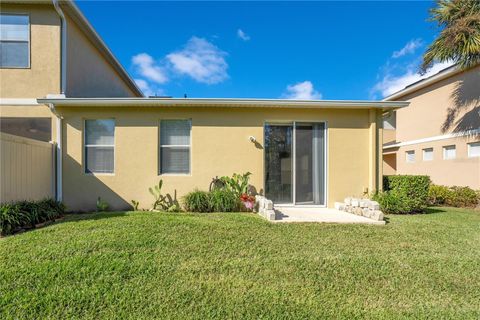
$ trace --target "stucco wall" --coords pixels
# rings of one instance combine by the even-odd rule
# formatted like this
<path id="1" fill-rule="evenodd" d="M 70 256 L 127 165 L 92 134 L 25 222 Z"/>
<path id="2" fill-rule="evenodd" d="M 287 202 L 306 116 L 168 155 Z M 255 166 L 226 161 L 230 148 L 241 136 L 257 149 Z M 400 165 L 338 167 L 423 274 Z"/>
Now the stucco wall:
<path id="1" fill-rule="evenodd" d="M 470 137 L 459 139 L 449 139 L 407 146 L 399 148 L 396 155 L 397 171 L 398 174 L 412 174 L 429 175 L 435 184 L 454 186 L 468 186 L 475 189 L 480 189 L 480 157 L 469 158 L 467 152 L 467 142 L 480 141 L 480 137 Z M 448 146 L 450 145 L 456 145 L 456 158 L 451 160 L 443 160 L 443 146 Z M 422 148 L 433 148 L 433 161 L 423 161 L 422 156 Z M 415 163 L 407 163 L 405 157 L 405 151 L 415 150 Z"/>
<path id="2" fill-rule="evenodd" d="M 90 41 L 74 22 L 71 18 L 67 16 L 67 84 L 66 93 L 68 97 L 128 97 L 137 96 L 127 85 L 122 79 L 115 69 L 111 66 L 100 52 Z"/>
<path id="3" fill-rule="evenodd" d="M 43 97 L 49 93 L 53 94 L 60 93 L 60 21 L 58 16 L 52 6 L 42 5 L 14 5 L 2 3 L 2 13 L 9 13 L 30 14 L 30 60 L 31 64 L 30 68 L 21 69 L 19 68 L 0 68 L 0 97 L 5 98 L 36 98 Z"/>
<path id="4" fill-rule="evenodd" d="M 436 136 L 451 132 L 465 131 L 474 127 L 478 128 L 480 125 L 480 93 L 480 65 L 465 72 L 460 73 L 412 93 L 398 98 L 398 100 L 411 102 L 409 106 L 396 111 L 397 120 L 396 141 L 402 142 Z M 456 114 L 449 112 L 449 110 L 456 111 Z M 446 130 L 441 129 L 447 124 Z"/>
<path id="5" fill-rule="evenodd" d="M 264 108 L 253 109 L 225 108 L 202 109 L 188 108 L 86 108 L 78 109 L 60 108 L 60 112 L 64 115 L 63 160 L 63 190 L 64 200 L 70 210 L 91 210 L 95 208 L 95 201 L 99 195 L 117 209 L 128 207 L 132 199 L 140 201 L 142 207 L 150 207 L 152 200 L 147 188 L 164 179 L 164 193 L 176 194 L 179 199 L 186 193 L 196 188 L 207 190 L 212 177 L 249 171 L 253 173 L 251 183 L 259 190 L 263 189 L 264 159 L 264 150 L 255 146 L 248 138 L 254 135 L 262 147 L 264 140 L 264 121 L 288 120 L 327 121 L 328 129 L 328 168 L 327 172 L 328 206 L 332 207 L 335 201 L 341 200 L 347 196 L 361 196 L 365 188 L 371 186 L 371 158 L 378 148 L 370 145 L 372 129 L 369 110 L 337 110 L 283 109 L 274 111 Z M 192 151 L 191 176 L 158 176 L 159 124 L 160 119 L 192 119 Z M 114 118 L 116 122 L 115 135 L 115 175 L 88 175 L 84 173 L 83 162 L 83 124 L 85 119 Z"/>
<path id="6" fill-rule="evenodd" d="M 480 66 L 476 67 L 443 80 L 410 94 L 398 98 L 397 100 L 410 101 L 409 107 L 397 110 L 396 142 L 408 142 L 414 140 L 443 136 L 452 133 L 458 134 L 469 130 L 480 129 Z M 467 142 L 480 141 L 480 133 L 473 136 L 463 136 L 449 139 L 445 139 L 424 143 L 419 143 L 399 148 L 396 156 L 397 174 L 425 174 L 430 176 L 436 184 L 469 186 L 480 190 L 480 158 L 467 158 Z M 457 152 L 457 158 L 453 160 L 443 160 L 442 146 L 456 144 Z M 434 148 L 434 160 L 426 162 L 422 160 L 422 148 Z M 409 150 L 416 150 L 416 161 L 412 163 L 405 163 L 405 152 Z M 383 168 L 389 168 L 385 164 Z M 383 142 L 387 142 L 386 137 Z"/>

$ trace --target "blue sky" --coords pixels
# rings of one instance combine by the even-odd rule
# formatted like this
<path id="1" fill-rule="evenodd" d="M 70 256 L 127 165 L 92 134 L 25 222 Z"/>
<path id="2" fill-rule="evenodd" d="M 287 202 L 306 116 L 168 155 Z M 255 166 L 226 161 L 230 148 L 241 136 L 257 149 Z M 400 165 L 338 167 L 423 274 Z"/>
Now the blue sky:
<path id="1" fill-rule="evenodd" d="M 148 96 L 154 94 L 181 97 L 186 93 L 190 97 L 333 99 L 379 99 L 419 79 L 417 72 L 421 56 L 426 47 L 434 38 L 436 31 L 434 24 L 427 21 L 429 8 L 433 6 L 432 2 L 250 2 L 180 2 L 76 1 L 79 7 L 119 60 Z M 446 66 L 438 63 L 427 76 Z"/>

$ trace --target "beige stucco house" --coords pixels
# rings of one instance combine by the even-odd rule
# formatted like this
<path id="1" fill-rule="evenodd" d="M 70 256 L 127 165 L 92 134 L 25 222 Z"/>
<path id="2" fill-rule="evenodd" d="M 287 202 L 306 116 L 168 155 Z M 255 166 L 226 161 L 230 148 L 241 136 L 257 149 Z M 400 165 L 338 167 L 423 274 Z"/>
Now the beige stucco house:
<path id="1" fill-rule="evenodd" d="M 382 165 L 382 114 L 407 106 L 409 102 L 395 101 L 307 101 L 251 99 L 196 99 L 144 98 L 134 83 L 73 3 L 51 1 L 2 1 L 1 34 L 2 59 L 0 68 L 1 92 L 0 101 L 1 127 L 10 133 L 51 140 L 56 143 L 55 180 L 56 198 L 65 202 L 70 211 L 94 210 L 98 196 L 108 202 L 112 209 L 126 209 L 133 200 L 140 201 L 140 207 L 149 207 L 152 201 L 148 188 L 164 180 L 164 192 L 180 199 L 184 194 L 197 188 L 206 190 L 214 177 L 251 171 L 251 183 L 257 192 L 274 201 L 275 205 L 333 207 L 335 201 L 341 201 L 348 196 L 360 196 L 381 189 Z"/>
<path id="2" fill-rule="evenodd" d="M 384 125 L 383 168 L 384 174 L 422 174 L 429 175 L 434 183 L 451 186 L 468 186 L 480 190 L 480 66 L 478 66 L 463 71 L 454 66 L 445 69 L 435 75 L 415 83 L 396 93 L 386 98 L 385 101 L 410 101 L 409 107 L 386 114 Z"/>
<path id="3" fill-rule="evenodd" d="M 137 97 L 142 96 L 141 92 L 73 2 L 30 0 L 2 0 L 0 21 L 3 30 L 0 36 L 1 50 L 0 73 L 0 130 L 4 132 L 46 141 L 53 140 L 55 120 L 47 106 L 37 103 L 36 98 L 62 94 L 69 97 Z"/>

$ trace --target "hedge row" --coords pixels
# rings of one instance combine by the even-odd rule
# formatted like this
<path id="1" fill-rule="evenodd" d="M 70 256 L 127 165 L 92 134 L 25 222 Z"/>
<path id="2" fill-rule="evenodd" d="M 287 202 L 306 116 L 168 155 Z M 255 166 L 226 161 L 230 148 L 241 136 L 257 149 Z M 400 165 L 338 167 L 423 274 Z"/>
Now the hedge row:
<path id="1" fill-rule="evenodd" d="M 53 220 L 62 216 L 65 211 L 65 207 L 63 204 L 52 199 L 46 199 L 39 201 L 22 201 L 11 203 L 5 203 L 0 205 L 0 235 L 6 235 L 11 234 L 21 229 L 29 228 L 33 228 L 38 224 Z"/>

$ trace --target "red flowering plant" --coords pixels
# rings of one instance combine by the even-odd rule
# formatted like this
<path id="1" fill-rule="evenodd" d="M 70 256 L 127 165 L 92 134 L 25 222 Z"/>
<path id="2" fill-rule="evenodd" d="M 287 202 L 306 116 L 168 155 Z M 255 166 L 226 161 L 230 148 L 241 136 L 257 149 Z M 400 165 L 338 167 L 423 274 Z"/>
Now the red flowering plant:
<path id="1" fill-rule="evenodd" d="M 245 208 L 250 211 L 253 210 L 255 203 L 255 197 L 246 193 L 243 193 L 240 197 L 240 199 Z"/>

